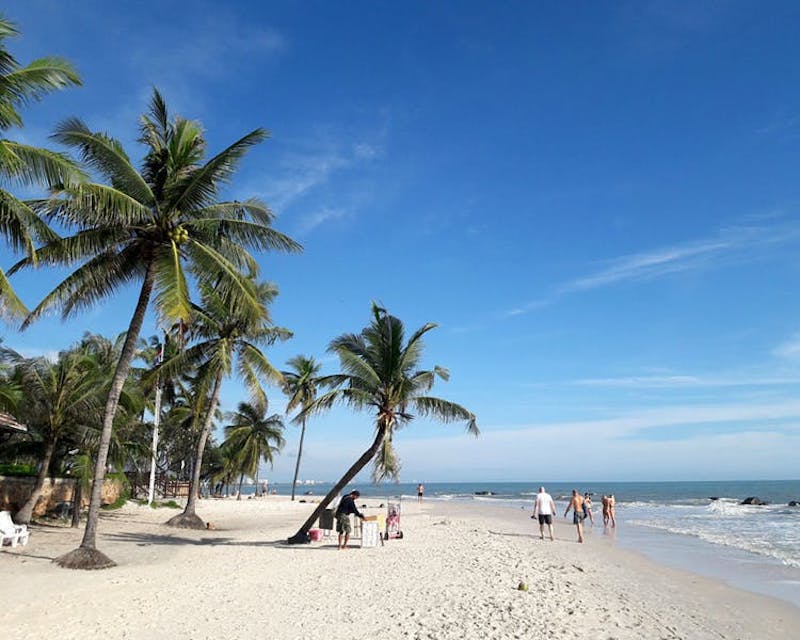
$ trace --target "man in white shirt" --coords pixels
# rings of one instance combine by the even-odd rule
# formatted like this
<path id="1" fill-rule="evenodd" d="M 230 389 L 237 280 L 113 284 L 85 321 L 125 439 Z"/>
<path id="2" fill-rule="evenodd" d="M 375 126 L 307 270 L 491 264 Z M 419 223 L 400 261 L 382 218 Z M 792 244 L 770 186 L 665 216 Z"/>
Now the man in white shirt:
<path id="1" fill-rule="evenodd" d="M 544 540 L 544 524 L 548 525 L 550 540 L 554 541 L 553 519 L 556 513 L 556 509 L 555 504 L 551 496 L 545 491 L 545 487 L 541 486 L 535 500 L 533 519 L 538 517 L 540 533 L 540 539 Z"/>

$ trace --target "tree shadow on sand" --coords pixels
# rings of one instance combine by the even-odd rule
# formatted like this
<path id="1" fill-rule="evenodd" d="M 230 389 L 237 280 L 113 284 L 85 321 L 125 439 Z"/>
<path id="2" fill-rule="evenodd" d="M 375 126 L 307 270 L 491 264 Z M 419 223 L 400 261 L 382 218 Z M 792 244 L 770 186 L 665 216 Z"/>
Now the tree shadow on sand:
<path id="1" fill-rule="evenodd" d="M 336 548 L 336 543 L 322 546 L 300 545 L 289 545 L 285 538 L 274 540 L 256 540 L 252 541 L 238 540 L 228 537 L 209 537 L 193 538 L 176 535 L 130 532 L 120 532 L 102 536 L 110 541 L 131 542 L 140 546 L 161 545 L 182 546 L 235 546 L 258 547 L 269 547 L 293 549 L 311 549 L 316 550 Z"/>

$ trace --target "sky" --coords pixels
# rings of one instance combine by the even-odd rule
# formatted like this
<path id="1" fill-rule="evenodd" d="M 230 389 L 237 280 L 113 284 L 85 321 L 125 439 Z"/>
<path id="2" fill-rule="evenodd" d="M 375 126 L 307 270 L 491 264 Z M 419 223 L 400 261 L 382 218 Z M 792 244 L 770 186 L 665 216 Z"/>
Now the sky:
<path id="1" fill-rule="evenodd" d="M 427 335 L 423 367 L 446 366 L 452 377 L 432 391 L 475 412 L 482 434 L 475 440 L 462 427 L 415 420 L 396 437 L 404 481 L 603 481 L 797 478 L 800 446 L 800 179 L 800 40 L 796 36 L 800 7 L 796 2 L 501 2 L 133 2 L 8 2 L 4 12 L 24 34 L 7 44 L 21 62 L 52 54 L 74 62 L 84 86 L 66 90 L 24 109 L 25 128 L 7 132 L 8 137 L 50 147 L 49 133 L 65 117 L 76 116 L 118 138 L 138 159 L 137 124 L 155 85 L 174 112 L 203 122 L 212 154 L 256 127 L 268 128 L 272 137 L 247 155 L 225 196 L 263 198 L 278 215 L 275 227 L 303 244 L 303 254 L 258 256 L 263 276 L 281 288 L 271 315 L 295 337 L 267 352 L 279 369 L 297 353 L 316 357 L 334 374 L 338 361 L 325 351 L 332 338 L 368 325 L 372 300 L 381 303 L 411 331 L 430 321 L 439 326 Z M 372 442 L 373 424 L 370 414 L 339 408 L 309 421 L 300 478 L 335 481 Z M 113 335 L 126 329 L 136 299 L 133 288 L 66 322 L 49 316 L 22 333 L 0 326 L 5 343 L 27 355 L 58 352 L 90 331 Z M 64 275 L 40 270 L 14 275 L 12 285 L 31 307 Z M 286 448 L 266 474 L 274 482 L 292 480 L 299 430 L 287 421 Z M 223 387 L 222 409 L 231 410 L 246 396 L 236 380 Z M 270 389 L 271 410 L 282 414 L 286 402 L 278 389 Z M 7 246 L 0 248 L 4 268 L 14 261 Z M 151 316 L 143 334 L 159 331 Z"/>

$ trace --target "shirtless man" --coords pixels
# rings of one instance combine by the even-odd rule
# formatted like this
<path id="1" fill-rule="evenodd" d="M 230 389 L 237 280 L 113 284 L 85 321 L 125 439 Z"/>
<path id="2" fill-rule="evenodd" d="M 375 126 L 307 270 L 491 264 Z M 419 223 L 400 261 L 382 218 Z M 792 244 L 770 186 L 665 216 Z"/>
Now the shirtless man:
<path id="1" fill-rule="evenodd" d="M 579 543 L 583 543 L 583 527 L 582 525 L 584 517 L 583 506 L 584 499 L 576 489 L 573 489 L 570 503 L 565 511 L 564 516 L 566 518 L 569 511 L 573 509 L 573 523 L 576 525 Z"/>

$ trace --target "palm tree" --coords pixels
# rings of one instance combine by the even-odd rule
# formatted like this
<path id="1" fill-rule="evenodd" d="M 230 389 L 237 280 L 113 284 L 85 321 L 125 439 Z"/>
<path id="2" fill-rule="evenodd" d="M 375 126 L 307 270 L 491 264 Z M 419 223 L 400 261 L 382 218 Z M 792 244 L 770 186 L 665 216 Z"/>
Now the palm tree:
<path id="1" fill-rule="evenodd" d="M 321 365 L 316 362 L 313 357 L 298 355 L 286 362 L 292 370 L 282 372 L 284 383 L 283 391 L 289 396 L 286 410 L 287 414 L 297 409 L 301 410 L 292 422 L 301 426 L 301 432 L 296 463 L 292 485 L 291 500 L 294 501 L 297 481 L 302 455 L 307 416 L 303 411 L 309 407 L 316 397 L 319 379 L 318 375 Z"/>
<path id="2" fill-rule="evenodd" d="M 56 57 L 40 58 L 23 67 L 6 49 L 5 39 L 20 35 L 15 25 L 0 16 L 0 131 L 22 126 L 23 122 L 18 108 L 55 90 L 81 83 L 78 75 L 69 63 Z M 52 184 L 70 182 L 80 177 L 81 173 L 69 159 L 60 154 L 0 138 L 0 181 L 26 185 L 36 183 Z M 0 187 L 0 234 L 14 250 L 23 250 L 31 260 L 35 260 L 35 242 L 53 238 L 54 234 L 38 217 L 31 206 Z M 28 311 L 12 289 L 4 271 L 0 267 L 0 317 L 21 317 Z"/>
<path id="3" fill-rule="evenodd" d="M 347 471 L 320 503 L 296 534 L 287 540 L 292 544 L 308 542 L 308 532 L 324 509 L 359 472 L 371 461 L 375 461 L 374 479 L 397 478 L 399 471 L 399 462 L 392 447 L 395 432 L 416 417 L 408 409 L 413 409 L 420 415 L 444 422 L 466 420 L 468 433 L 478 435 L 475 415 L 459 404 L 426 395 L 433 386 L 436 376 L 444 380 L 450 378 L 447 370 L 437 366 L 430 370 L 417 370 L 423 350 L 422 336 L 437 326 L 428 322 L 404 342 L 403 323 L 373 302 L 371 323 L 359 334 L 344 334 L 333 340 L 327 349 L 339 357 L 342 373 L 323 378 L 320 383 L 335 387 L 312 402 L 304 413 L 315 413 L 328 409 L 336 403 L 342 403 L 357 409 L 366 409 L 374 412 L 375 435 L 372 444 Z"/>
<path id="4" fill-rule="evenodd" d="M 282 382 L 281 373 L 275 369 L 261 350 L 279 340 L 291 338 L 290 331 L 273 326 L 267 308 L 277 294 L 277 288 L 269 283 L 258 283 L 251 279 L 247 282 L 249 298 L 259 301 L 259 308 L 254 308 L 241 304 L 241 297 L 237 291 L 224 291 L 201 282 L 199 287 L 202 307 L 194 305 L 191 332 L 200 340 L 162 366 L 168 376 L 174 370 L 185 370 L 193 365 L 198 373 L 198 380 L 204 384 L 209 400 L 204 408 L 205 416 L 202 430 L 198 439 L 188 497 L 184 512 L 170 519 L 167 525 L 187 528 L 204 528 L 205 524 L 196 514 L 197 495 L 200 485 L 200 471 L 205 445 L 211 430 L 223 379 L 231 373 L 235 364 L 237 373 L 244 382 L 255 404 L 267 406 L 267 398 L 261 380 L 270 380 L 278 384 Z"/>
<path id="5" fill-rule="evenodd" d="M 229 447 L 235 452 L 234 457 L 237 467 L 242 475 L 254 477 L 257 486 L 257 476 L 259 465 L 262 460 L 272 465 L 275 454 L 281 450 L 285 443 L 283 436 L 284 425 L 279 415 L 275 414 L 267 417 L 267 407 L 244 402 L 240 402 L 236 412 L 231 416 L 232 424 L 225 426 L 225 440 L 222 446 Z M 241 486 L 239 496 L 241 498 Z"/>
<path id="6" fill-rule="evenodd" d="M 57 446 L 70 430 L 74 431 L 98 419 L 101 403 L 98 391 L 100 380 L 100 371 L 96 360 L 81 348 L 60 353 L 58 361 L 54 363 L 42 357 L 21 360 L 18 365 L 22 387 L 26 398 L 21 415 L 31 430 L 41 439 L 43 450 L 39 472 L 31 494 L 15 516 L 15 521 L 19 523 L 29 523 L 50 469 Z"/>
<path id="7" fill-rule="evenodd" d="M 26 318 L 23 328 L 53 307 L 60 309 L 64 318 L 114 295 L 122 286 L 136 281 L 141 287 L 107 398 L 94 475 L 87 524 L 80 547 L 56 559 L 58 565 L 71 568 L 105 568 L 115 563 L 96 549 L 96 533 L 109 444 L 118 401 L 131 364 L 147 308 L 152 297 L 163 322 L 191 316 L 187 270 L 199 284 L 213 282 L 222 291 L 237 295 L 240 307 L 259 308 L 243 272 L 256 273 L 259 267 L 247 249 L 297 251 L 300 245 L 272 228 L 273 214 L 260 200 L 218 202 L 217 196 L 248 149 L 266 138 L 267 132 L 257 128 L 204 163 L 206 144 L 199 123 L 177 117 L 170 119 L 163 97 L 155 89 L 149 112 L 141 118 L 140 139 L 147 149 L 141 172 L 136 170 L 119 142 L 106 134 L 93 132 L 75 117 L 59 125 L 53 139 L 79 151 L 83 160 L 110 182 L 65 186 L 37 205 L 37 211 L 77 230 L 73 235 L 47 243 L 37 251 L 40 263 L 51 265 L 83 263 L 53 290 Z M 32 259 L 24 259 L 12 269 L 33 264 Z"/>

